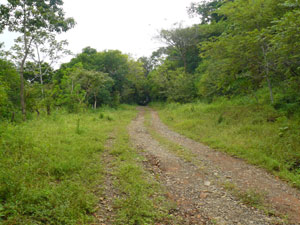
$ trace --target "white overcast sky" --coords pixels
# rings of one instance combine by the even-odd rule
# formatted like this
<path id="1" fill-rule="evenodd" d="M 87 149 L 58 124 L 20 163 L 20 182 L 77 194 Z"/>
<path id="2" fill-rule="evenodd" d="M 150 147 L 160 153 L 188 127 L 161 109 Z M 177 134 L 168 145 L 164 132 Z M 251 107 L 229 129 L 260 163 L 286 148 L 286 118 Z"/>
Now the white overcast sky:
<path id="1" fill-rule="evenodd" d="M 64 8 L 67 17 L 72 17 L 76 20 L 77 24 L 73 29 L 64 34 L 59 36 L 59 39 L 67 39 L 69 42 L 69 49 L 75 54 L 80 53 L 83 48 L 89 46 L 100 51 L 107 49 L 118 49 L 125 53 L 129 54 L 135 58 L 143 56 L 150 56 L 152 52 L 163 45 L 153 37 L 157 36 L 160 29 L 166 29 L 174 27 L 174 23 L 180 22 L 184 25 L 190 25 L 195 23 L 199 23 L 199 19 L 195 18 L 188 18 L 187 9 L 193 0 L 100 0 L 64 0 Z M 4 32 L 4 34 L 0 34 L 0 41 L 5 43 L 7 49 L 13 44 L 14 35 Z M 0 3 L 4 3 L 6 0 L 0 0 Z M 63 61 L 69 60 L 65 58 Z"/>

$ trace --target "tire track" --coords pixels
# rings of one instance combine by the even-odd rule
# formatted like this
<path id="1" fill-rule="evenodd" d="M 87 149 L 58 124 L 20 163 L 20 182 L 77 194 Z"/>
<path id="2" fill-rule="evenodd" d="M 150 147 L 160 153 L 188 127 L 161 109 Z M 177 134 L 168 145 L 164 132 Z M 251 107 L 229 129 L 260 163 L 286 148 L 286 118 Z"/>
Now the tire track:
<path id="1" fill-rule="evenodd" d="M 162 136 L 182 146 L 191 150 L 191 152 L 197 156 L 198 160 L 202 162 L 211 173 L 217 173 L 221 182 L 231 182 L 241 189 L 248 190 L 255 190 L 264 194 L 267 205 L 280 214 L 287 215 L 289 219 L 289 224 L 300 224 L 300 191 L 292 187 L 285 182 L 278 179 L 264 170 L 248 164 L 243 160 L 229 156 L 225 154 L 214 150 L 202 144 L 181 135 L 171 130 L 165 125 L 160 120 L 157 112 L 151 109 L 152 126 Z"/>
<path id="2" fill-rule="evenodd" d="M 279 224 L 280 220 L 276 218 L 266 216 L 263 212 L 242 203 L 235 197 L 226 191 L 219 183 L 218 177 L 216 174 L 217 169 L 210 171 L 206 169 L 199 169 L 198 167 L 179 158 L 170 152 L 151 137 L 144 125 L 145 108 L 139 107 L 140 111 L 138 117 L 129 125 L 129 132 L 134 145 L 139 149 L 143 150 L 142 152 L 152 164 L 151 170 L 157 174 L 162 185 L 166 187 L 170 199 L 177 203 L 177 208 L 174 214 L 179 215 L 184 218 L 184 224 L 233 224 L 244 225 L 255 224 L 259 225 L 268 224 Z"/>

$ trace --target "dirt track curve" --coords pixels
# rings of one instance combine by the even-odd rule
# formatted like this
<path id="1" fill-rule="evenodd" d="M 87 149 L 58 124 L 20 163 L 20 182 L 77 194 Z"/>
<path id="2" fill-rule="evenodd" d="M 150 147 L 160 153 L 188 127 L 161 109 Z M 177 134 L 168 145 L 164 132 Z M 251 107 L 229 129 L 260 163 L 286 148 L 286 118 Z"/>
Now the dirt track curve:
<path id="1" fill-rule="evenodd" d="M 261 169 L 246 163 L 242 160 L 228 156 L 226 154 L 215 151 L 201 144 L 172 131 L 160 121 L 157 113 L 149 108 L 139 107 L 139 113 L 136 119 L 132 121 L 129 127 L 129 131 L 132 141 L 136 148 L 140 149 L 142 154 L 148 159 L 149 165 L 147 169 L 158 175 L 160 184 L 166 187 L 168 198 L 177 204 L 177 208 L 172 214 L 182 217 L 185 224 L 210 224 L 231 225 L 236 224 L 240 225 L 281 224 L 300 224 L 300 192 Z M 187 149 L 195 156 L 193 162 L 197 161 L 197 163 L 186 162 L 164 147 L 150 135 L 144 124 L 145 118 L 145 112 L 150 109 L 151 117 L 151 127 L 160 135 L 177 144 L 181 145 Z M 257 192 L 263 193 L 267 211 L 259 210 L 243 203 L 233 192 L 226 189 L 224 184 L 229 184 L 241 191 L 254 190 Z M 287 215 L 287 219 L 278 218 L 278 215 Z M 273 211 L 277 213 L 269 213 Z"/>

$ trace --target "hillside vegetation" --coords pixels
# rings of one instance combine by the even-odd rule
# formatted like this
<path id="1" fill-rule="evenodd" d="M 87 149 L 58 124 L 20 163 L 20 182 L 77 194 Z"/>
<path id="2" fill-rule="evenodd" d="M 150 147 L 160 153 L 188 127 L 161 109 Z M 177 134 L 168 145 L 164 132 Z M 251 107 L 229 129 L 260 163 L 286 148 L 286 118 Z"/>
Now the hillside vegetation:
<path id="1" fill-rule="evenodd" d="M 99 186 L 103 183 L 103 165 L 101 157 L 106 140 L 116 127 L 123 128 L 135 115 L 134 109 L 126 108 L 118 110 L 107 110 L 88 113 L 72 114 L 56 112 L 51 116 L 33 120 L 19 125 L 9 124 L 1 129 L 0 138 L 0 163 L 1 167 L 0 174 L 0 222 L 7 224 L 33 224 L 37 223 L 58 224 L 69 224 L 86 223 L 91 220 L 91 216 L 95 209 L 100 192 Z"/>
<path id="2" fill-rule="evenodd" d="M 290 182 L 300 189 L 300 131 L 299 127 L 300 123 L 300 115 L 288 118 L 284 112 L 277 111 L 271 106 L 264 104 L 258 104 L 245 98 L 238 98 L 233 100 L 221 99 L 210 104 L 200 102 L 187 104 L 154 104 L 153 106 L 159 110 L 159 115 L 165 123 L 176 131 L 195 140 L 206 144 L 215 149 L 229 153 L 231 155 L 242 158 L 251 163 L 259 166 Z"/>
<path id="3" fill-rule="evenodd" d="M 118 224 L 138 224 L 173 223 L 168 211 L 170 207 L 160 187 L 142 167 L 143 159 L 130 144 L 126 126 L 137 116 L 133 105 L 151 105 L 158 110 L 163 121 L 174 130 L 193 139 L 262 167 L 300 189 L 300 4 L 298 0 L 219 0 L 201 1 L 190 4 L 187 14 L 199 18 L 199 23 L 186 27 L 179 23 L 171 28 L 160 30 L 157 37 L 165 46 L 157 49 L 149 56 L 135 58 L 118 50 L 98 50 L 88 46 L 66 63 L 62 63 L 58 69 L 53 66 L 70 53 L 67 40 L 58 40 L 57 35 L 72 29 L 76 24 L 74 18 L 67 18 L 63 9 L 63 1 L 48 1 L 10 0 L 0 4 L 0 36 L 5 29 L 20 35 L 15 41 L 15 45 L 7 52 L 3 47 L 4 43 L 0 43 L 0 224 L 86 224 L 95 222 L 95 215 L 105 179 L 104 151 L 114 161 L 110 164 L 114 180 L 112 187 L 121 194 L 114 199 L 114 222 Z M 192 157 L 187 154 L 184 149 L 157 135 L 150 127 L 150 119 L 146 115 L 146 124 L 151 134 L 160 142 L 175 149 L 178 156 L 190 161 Z M 111 137 L 115 143 L 108 150 L 103 147 Z"/>

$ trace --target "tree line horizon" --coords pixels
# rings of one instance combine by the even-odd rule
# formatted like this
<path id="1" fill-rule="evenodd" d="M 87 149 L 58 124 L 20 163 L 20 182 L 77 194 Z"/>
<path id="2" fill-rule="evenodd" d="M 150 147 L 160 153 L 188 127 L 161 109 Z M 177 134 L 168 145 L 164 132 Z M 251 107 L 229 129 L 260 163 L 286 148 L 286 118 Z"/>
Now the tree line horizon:
<path id="1" fill-rule="evenodd" d="M 66 32 L 77 24 L 73 18 L 66 18 L 63 9 L 63 1 L 59 0 L 52 1 L 10 0 L 5 4 L 0 4 L 0 34 L 5 29 L 20 33 L 20 37 L 15 40 L 15 44 L 7 53 L 0 47 L 0 119 L 13 121 L 19 116 L 25 120 L 28 114 L 44 112 L 50 114 L 54 108 L 65 108 L 70 112 L 77 112 L 88 107 L 96 108 L 105 105 L 117 107 L 120 103 L 145 105 L 152 101 L 188 103 L 195 101 L 203 101 L 209 103 L 219 98 L 231 99 L 245 96 L 257 103 L 268 104 L 291 115 L 300 111 L 300 3 L 296 0 L 215 0 L 192 3 L 188 9 L 188 13 L 199 18 L 199 23 L 189 27 L 178 26 L 171 29 L 162 29 L 157 37 L 167 45 L 153 52 L 150 57 L 142 57 L 136 60 L 118 50 L 107 50 L 99 52 L 90 46 L 85 48 L 68 62 L 61 64 L 60 69 L 54 70 L 53 65 L 70 52 L 67 48 L 67 41 L 56 41 L 56 34 Z"/>

